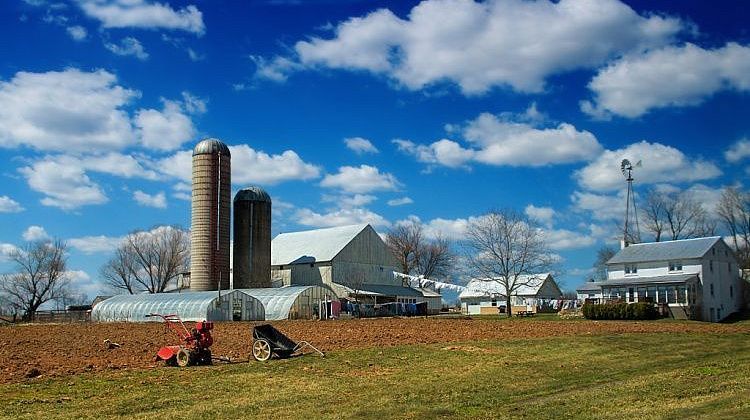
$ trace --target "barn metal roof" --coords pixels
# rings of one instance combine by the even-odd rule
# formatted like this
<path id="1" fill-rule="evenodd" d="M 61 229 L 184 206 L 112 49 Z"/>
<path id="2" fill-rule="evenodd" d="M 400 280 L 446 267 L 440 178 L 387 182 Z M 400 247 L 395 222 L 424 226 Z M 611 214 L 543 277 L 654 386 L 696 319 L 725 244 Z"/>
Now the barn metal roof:
<path id="1" fill-rule="evenodd" d="M 298 263 L 326 262 L 331 260 L 350 242 L 369 225 L 363 224 L 279 234 L 271 242 L 271 265 L 288 265 Z"/>
<path id="2" fill-rule="evenodd" d="M 606 263 L 609 264 L 615 264 L 645 262 L 660 261 L 666 261 L 678 259 L 691 259 L 703 257 L 718 241 L 722 240 L 721 237 L 711 237 L 659 242 L 634 244 L 622 249 Z"/>
<path id="3" fill-rule="evenodd" d="M 196 145 L 193 151 L 193 156 L 203 154 L 211 154 L 218 153 L 226 156 L 230 156 L 230 151 L 227 145 L 215 138 L 206 138 L 200 142 Z"/>
<path id="4" fill-rule="evenodd" d="M 235 290 L 246 294 L 260 301 L 264 306 L 266 320 L 285 320 L 289 318 L 289 312 L 299 296 L 303 293 L 317 286 L 286 286 L 288 287 L 271 288 L 235 289 Z M 335 295 L 331 293 L 332 297 Z"/>
<path id="5" fill-rule="evenodd" d="M 147 321 L 162 322 L 160 317 L 147 317 L 150 313 L 177 314 L 184 321 L 200 321 L 206 319 L 209 307 L 218 299 L 218 293 L 214 291 L 202 292 L 170 293 L 124 295 L 116 295 L 97 304 L 92 311 L 92 320 L 105 322 L 118 321 L 143 322 Z M 222 292 L 223 295 L 232 292 Z"/>
<path id="6" fill-rule="evenodd" d="M 506 296 L 506 290 L 503 284 L 499 281 L 491 279 L 472 279 L 466 286 L 466 288 L 459 294 L 459 298 L 470 298 L 485 297 L 495 295 Z M 516 296 L 536 296 L 547 279 L 552 279 L 551 273 L 541 273 L 532 275 L 520 275 L 517 282 L 526 283 L 517 288 L 512 295 Z"/>

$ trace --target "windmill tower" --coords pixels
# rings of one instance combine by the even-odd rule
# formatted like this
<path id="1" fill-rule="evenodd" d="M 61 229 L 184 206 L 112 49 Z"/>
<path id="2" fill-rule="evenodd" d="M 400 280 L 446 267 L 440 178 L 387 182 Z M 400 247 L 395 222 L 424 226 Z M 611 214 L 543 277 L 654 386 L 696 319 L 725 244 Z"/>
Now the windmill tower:
<path id="1" fill-rule="evenodd" d="M 627 247 L 629 244 L 638 243 L 640 242 L 640 232 L 638 222 L 637 211 L 634 192 L 633 191 L 633 181 L 632 172 L 635 167 L 641 167 L 641 161 L 639 161 L 634 165 L 627 159 L 623 159 L 621 163 L 621 170 L 627 181 L 626 208 L 623 235 L 623 247 Z"/>

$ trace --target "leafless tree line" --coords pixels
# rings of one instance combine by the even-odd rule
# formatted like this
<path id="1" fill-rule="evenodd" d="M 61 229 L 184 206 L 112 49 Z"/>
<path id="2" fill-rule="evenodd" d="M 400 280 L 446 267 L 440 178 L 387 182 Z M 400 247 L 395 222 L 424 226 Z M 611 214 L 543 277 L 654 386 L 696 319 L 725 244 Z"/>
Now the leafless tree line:
<path id="1" fill-rule="evenodd" d="M 433 238 L 427 238 L 423 225 L 418 220 L 407 223 L 397 225 L 386 234 L 386 244 L 398 262 L 401 272 L 407 274 L 421 276 L 428 278 L 445 279 L 450 276 L 456 261 L 456 254 L 451 250 L 451 241 L 441 234 Z"/>
<path id="2" fill-rule="evenodd" d="M 126 236 L 116 250 L 113 257 L 100 269 L 100 275 L 107 285 L 116 290 L 120 290 L 132 294 L 144 291 L 151 293 L 163 293 L 171 281 L 175 279 L 189 267 L 190 242 L 188 233 L 177 226 L 161 226 L 148 231 L 135 231 Z"/>
<path id="3" fill-rule="evenodd" d="M 717 228 L 717 222 L 709 214 L 701 202 L 695 199 L 693 195 L 688 192 L 676 193 L 668 193 L 651 190 L 647 195 L 642 207 L 643 226 L 647 232 L 653 235 L 655 243 L 664 240 L 674 240 L 710 236 L 715 235 Z"/>
<path id="4" fill-rule="evenodd" d="M 3 303 L 12 314 L 21 314 L 22 320 L 31 320 L 40 307 L 47 302 L 73 298 L 74 294 L 70 286 L 70 279 L 66 270 L 67 258 L 67 245 L 60 240 L 31 242 L 10 252 L 7 257 L 14 266 L 14 271 L 0 276 L 0 293 Z"/>

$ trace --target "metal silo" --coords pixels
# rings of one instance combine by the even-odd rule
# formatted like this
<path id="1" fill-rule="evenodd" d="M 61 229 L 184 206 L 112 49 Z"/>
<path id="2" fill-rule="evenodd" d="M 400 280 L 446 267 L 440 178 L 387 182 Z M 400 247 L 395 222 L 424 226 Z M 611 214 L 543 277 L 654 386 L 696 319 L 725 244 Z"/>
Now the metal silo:
<path id="1" fill-rule="evenodd" d="M 191 240 L 191 276 L 190 287 L 191 291 L 203 291 L 216 290 L 220 284 L 222 289 L 229 289 L 230 223 L 231 178 L 230 152 L 227 146 L 217 139 L 209 138 L 198 143 L 194 148 L 192 160 L 192 217 Z"/>
<path id="2" fill-rule="evenodd" d="M 271 244 L 271 199 L 267 192 L 258 187 L 250 187 L 239 190 L 234 199 L 234 235 L 233 276 L 234 288 L 254 288 L 271 287 L 270 276 Z"/>

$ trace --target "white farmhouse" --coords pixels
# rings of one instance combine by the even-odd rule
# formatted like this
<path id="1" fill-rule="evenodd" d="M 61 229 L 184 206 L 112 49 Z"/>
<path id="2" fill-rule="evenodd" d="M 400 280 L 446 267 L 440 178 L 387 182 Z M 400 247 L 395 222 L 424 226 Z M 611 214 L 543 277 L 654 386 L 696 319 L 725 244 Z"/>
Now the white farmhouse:
<path id="1" fill-rule="evenodd" d="M 606 281 L 586 283 L 576 289 L 579 299 L 591 299 L 595 301 L 622 300 L 629 302 L 651 302 L 659 305 L 662 310 L 673 318 L 702 320 L 716 322 L 741 309 L 743 296 L 743 283 L 740 277 L 740 269 L 732 249 L 719 237 L 702 238 L 635 244 L 623 248 L 606 263 L 608 274 Z"/>
<path id="2" fill-rule="evenodd" d="M 463 313 L 471 315 L 488 314 L 496 314 L 501 311 L 497 308 L 506 306 L 506 291 L 504 285 L 497 280 L 485 279 L 472 279 L 459 295 Z M 519 276 L 517 283 L 523 284 L 511 293 L 511 305 L 516 306 L 537 305 L 539 300 L 545 300 L 558 299 L 562 296 L 562 292 L 550 273 Z"/>

